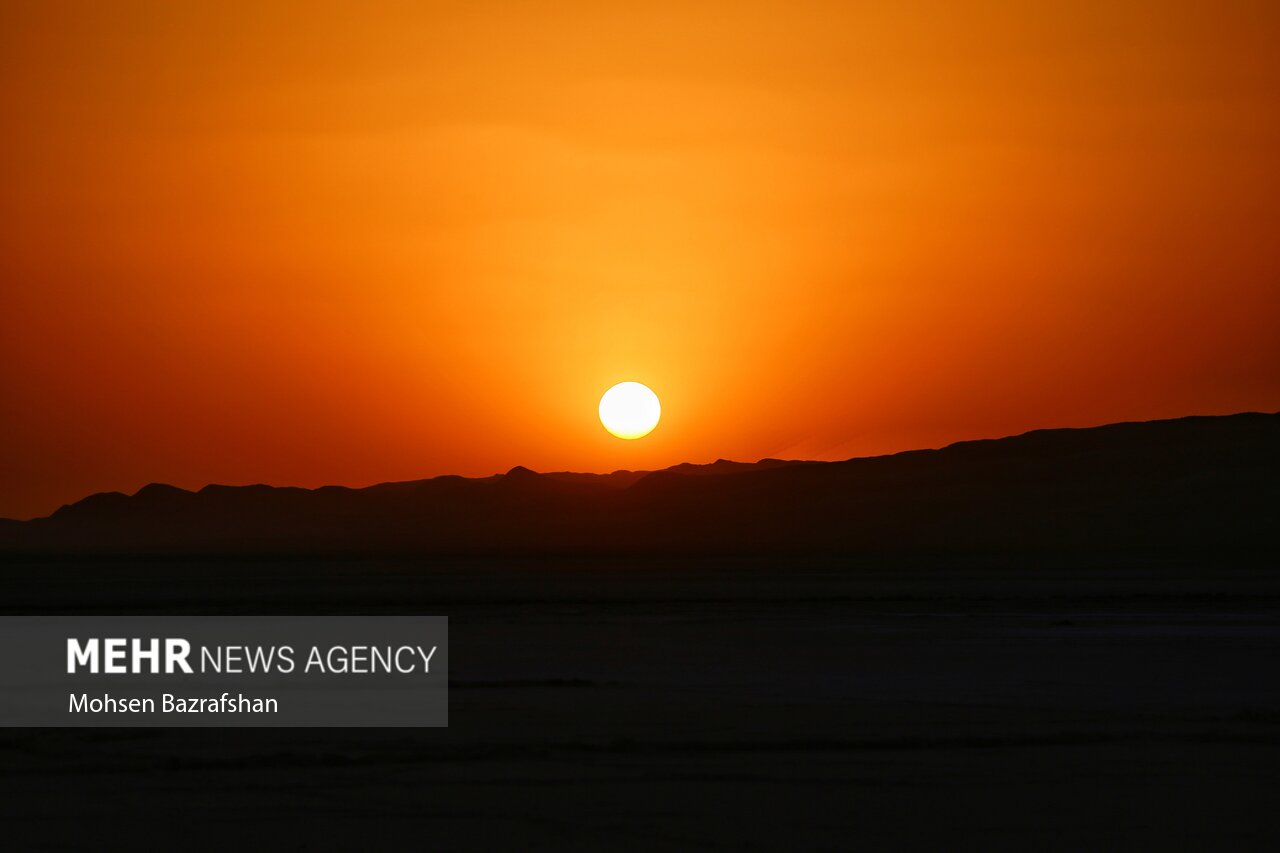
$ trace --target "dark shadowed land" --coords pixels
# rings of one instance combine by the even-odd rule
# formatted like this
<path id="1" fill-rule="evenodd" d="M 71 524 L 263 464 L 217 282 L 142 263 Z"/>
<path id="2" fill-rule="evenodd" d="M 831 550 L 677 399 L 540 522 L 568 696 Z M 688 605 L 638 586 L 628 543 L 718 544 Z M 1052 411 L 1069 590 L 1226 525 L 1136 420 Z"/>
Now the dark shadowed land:
<path id="1" fill-rule="evenodd" d="M 459 850 L 1274 849 L 1280 837 L 1274 806 L 1280 796 L 1280 573 L 1275 558 L 1280 417 L 1247 415 L 1045 433 L 849 463 L 614 475 L 601 479 L 518 472 L 486 481 L 436 480 L 355 490 L 146 490 L 137 497 L 97 497 L 22 528 L 22 549 L 0 566 L 0 608 L 9 613 L 424 613 L 451 618 L 451 727 L 446 730 L 6 730 L 1 736 L 6 832 L 50 848 L 112 841 L 120 820 L 187 848 L 365 849 L 388 846 Z M 626 532 L 616 549 L 561 547 L 573 532 Z M 394 554 L 360 553 L 376 531 L 406 531 Z M 290 536 L 264 539 L 260 518 L 295 520 Z M 348 545 L 342 558 L 315 553 L 320 541 Z"/>
<path id="2" fill-rule="evenodd" d="M 896 555 L 1070 551 L 1182 555 L 1188 550 L 1274 550 L 1279 543 L 1273 521 L 1280 498 L 1280 414 L 1242 414 L 1065 430 L 1046 430 L 998 440 L 959 443 L 946 448 L 830 463 L 764 461 L 753 464 L 682 465 L 656 472 L 616 472 L 610 475 L 540 474 L 521 468 L 487 479 L 447 477 L 353 489 L 207 486 L 196 493 L 156 483 L 131 496 L 115 493 L 96 494 L 42 519 L 0 524 L 0 553 L 112 555 L 383 555 L 387 554 L 556 555 L 824 554 L 855 553 Z"/>

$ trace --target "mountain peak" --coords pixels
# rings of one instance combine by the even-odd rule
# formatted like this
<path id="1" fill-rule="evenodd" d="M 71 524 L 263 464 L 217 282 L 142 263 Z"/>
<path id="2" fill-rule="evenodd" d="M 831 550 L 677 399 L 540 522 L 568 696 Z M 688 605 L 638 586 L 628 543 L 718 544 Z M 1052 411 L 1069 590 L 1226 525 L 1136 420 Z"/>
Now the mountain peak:
<path id="1" fill-rule="evenodd" d="M 179 495 L 188 495 L 193 493 L 188 491 L 166 483 L 153 482 L 144 486 L 134 493 L 133 497 L 146 499 L 151 498 L 160 498 Z"/>

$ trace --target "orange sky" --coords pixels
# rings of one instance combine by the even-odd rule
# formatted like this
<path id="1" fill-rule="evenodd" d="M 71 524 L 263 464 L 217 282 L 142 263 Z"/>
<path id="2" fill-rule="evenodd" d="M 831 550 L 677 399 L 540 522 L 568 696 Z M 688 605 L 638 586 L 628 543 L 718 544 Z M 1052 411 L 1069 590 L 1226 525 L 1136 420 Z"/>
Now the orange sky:
<path id="1" fill-rule="evenodd" d="M 1054 426 L 1280 407 L 1280 7 L 1273 3 L 1019 3 L 675 2 L 253 3 L 8 3 L 0 8 L 0 82 L 5 118 L 0 147 L 0 516 L 39 516 L 95 490 L 133 490 L 149 481 L 357 485 L 443 473 L 486 474 L 511 468 L 600 470 L 762 456 L 840 458 Z M 637 443 L 610 438 L 595 417 L 599 394 L 624 378 L 647 382 L 664 401 L 662 425 Z"/>

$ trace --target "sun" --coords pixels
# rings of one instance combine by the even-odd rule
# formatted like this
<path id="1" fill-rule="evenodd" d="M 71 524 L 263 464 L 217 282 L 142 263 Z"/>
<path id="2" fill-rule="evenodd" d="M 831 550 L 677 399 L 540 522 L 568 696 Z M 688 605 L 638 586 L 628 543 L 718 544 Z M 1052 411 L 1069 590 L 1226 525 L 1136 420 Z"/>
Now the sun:
<path id="1" fill-rule="evenodd" d="M 629 440 L 639 439 L 650 433 L 656 427 L 661 415 L 661 407 L 657 395 L 648 387 L 638 382 L 628 381 L 613 385 L 602 397 L 599 404 L 599 417 L 605 428 L 616 437 Z"/>

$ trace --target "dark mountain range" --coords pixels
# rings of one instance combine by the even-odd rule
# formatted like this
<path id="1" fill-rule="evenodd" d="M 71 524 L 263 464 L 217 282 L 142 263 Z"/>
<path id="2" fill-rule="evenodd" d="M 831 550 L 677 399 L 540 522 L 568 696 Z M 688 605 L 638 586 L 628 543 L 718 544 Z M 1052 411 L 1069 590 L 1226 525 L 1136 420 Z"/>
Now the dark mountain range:
<path id="1" fill-rule="evenodd" d="M 0 522 L 0 552 L 12 554 L 167 555 L 434 553 L 438 554 L 593 553 L 929 553 L 1099 549 L 1159 553 L 1222 549 L 1271 555 L 1280 551 L 1280 414 L 1245 414 L 1041 431 L 1000 439 L 957 443 L 945 448 L 827 463 L 772 460 L 683 465 L 653 472 L 618 471 L 611 474 L 536 473 L 520 466 L 503 475 L 477 479 L 449 476 L 356 489 L 208 486 L 195 492 L 157 483 L 132 494 L 102 493 L 64 507 L 45 519 Z"/>

